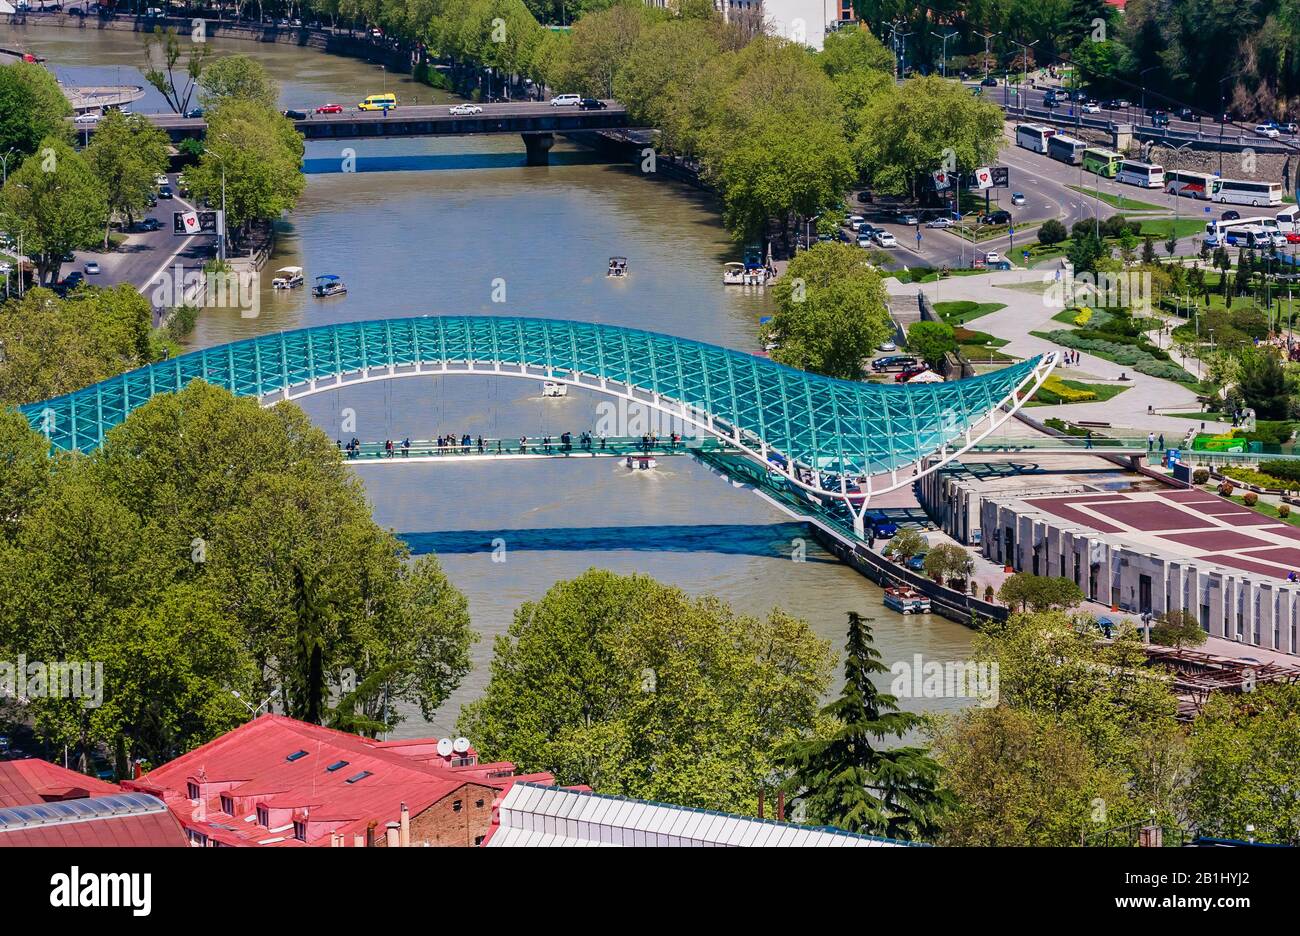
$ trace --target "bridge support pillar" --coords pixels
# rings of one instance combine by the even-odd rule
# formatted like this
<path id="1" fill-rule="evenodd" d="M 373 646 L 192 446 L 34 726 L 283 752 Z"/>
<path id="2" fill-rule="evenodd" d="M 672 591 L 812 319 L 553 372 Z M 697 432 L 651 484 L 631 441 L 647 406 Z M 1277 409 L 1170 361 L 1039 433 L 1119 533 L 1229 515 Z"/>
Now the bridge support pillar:
<path id="1" fill-rule="evenodd" d="M 528 166 L 545 166 L 549 164 L 549 150 L 554 146 L 554 134 L 549 132 L 531 132 L 521 134 L 526 147 L 526 161 Z"/>

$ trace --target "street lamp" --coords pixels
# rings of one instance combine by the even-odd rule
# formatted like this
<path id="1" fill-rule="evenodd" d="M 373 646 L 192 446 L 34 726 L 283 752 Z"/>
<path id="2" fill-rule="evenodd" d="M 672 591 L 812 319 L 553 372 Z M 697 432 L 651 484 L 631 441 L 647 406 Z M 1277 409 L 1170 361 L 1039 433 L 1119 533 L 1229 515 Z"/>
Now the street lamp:
<path id="1" fill-rule="evenodd" d="M 254 718 L 258 717 L 262 709 L 280 695 L 280 689 L 277 688 L 265 699 L 256 707 L 252 706 L 241 694 L 238 690 L 231 690 L 232 696 L 242 702 L 249 710 Z"/>
<path id="2" fill-rule="evenodd" d="M 1145 83 L 1144 78 L 1147 73 L 1161 67 L 1159 66 L 1151 66 L 1140 71 L 1139 76 L 1141 99 L 1141 108 L 1145 114 Z"/>
<path id="3" fill-rule="evenodd" d="M 1224 131 L 1226 127 L 1226 96 L 1224 95 L 1223 88 L 1224 83 L 1234 79 L 1236 75 L 1230 74 L 1220 79 L 1218 83 L 1220 100 L 1221 105 L 1218 117 L 1220 126 L 1219 169 L 1218 175 L 1222 179 L 1223 169 L 1223 143 Z"/>
<path id="4" fill-rule="evenodd" d="M 0 188 L 7 182 L 7 160 L 15 151 L 15 147 L 10 147 L 8 151 L 0 157 L 0 169 L 2 169 L 2 177 L 0 177 Z"/>
<path id="5" fill-rule="evenodd" d="M 1022 92 L 1022 86 L 1023 80 L 1027 75 L 1028 68 L 1027 57 L 1028 49 L 1037 44 L 1039 40 L 1035 40 L 1029 43 L 1023 43 L 1016 40 L 1012 40 L 1013 44 L 1019 46 L 1022 50 L 1022 72 L 1018 75 L 1017 92 L 1022 114 L 1027 112 L 1026 100 Z"/>
<path id="6" fill-rule="evenodd" d="M 958 35 L 958 31 L 954 31 L 945 35 L 937 32 L 931 31 L 931 35 L 941 39 L 942 44 L 941 59 L 941 77 L 946 77 L 946 42 Z"/>
<path id="7" fill-rule="evenodd" d="M 989 76 L 989 69 L 990 47 L 992 39 L 1003 34 L 1000 32 L 994 33 L 976 34 L 982 36 L 985 41 L 984 70 L 984 77 L 986 80 Z"/>

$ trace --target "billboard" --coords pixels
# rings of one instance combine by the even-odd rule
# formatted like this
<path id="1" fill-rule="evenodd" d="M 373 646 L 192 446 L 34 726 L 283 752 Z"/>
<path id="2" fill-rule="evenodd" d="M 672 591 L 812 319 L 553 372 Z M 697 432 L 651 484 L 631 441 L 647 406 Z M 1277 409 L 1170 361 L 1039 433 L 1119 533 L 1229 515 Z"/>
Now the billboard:
<path id="1" fill-rule="evenodd" d="M 187 236 L 199 234 L 211 234 L 215 235 L 221 233 L 221 212 L 213 210 L 201 210 L 199 211 L 177 211 L 173 213 L 174 222 L 173 233 L 177 236 Z"/>

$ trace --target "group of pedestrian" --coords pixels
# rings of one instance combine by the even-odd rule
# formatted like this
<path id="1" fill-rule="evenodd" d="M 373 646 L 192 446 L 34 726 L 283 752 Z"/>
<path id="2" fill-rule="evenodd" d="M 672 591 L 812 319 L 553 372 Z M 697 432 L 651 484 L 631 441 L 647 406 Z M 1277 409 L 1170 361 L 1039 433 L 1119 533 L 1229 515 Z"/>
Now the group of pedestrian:
<path id="1" fill-rule="evenodd" d="M 1165 438 L 1162 432 L 1158 438 L 1154 432 L 1149 432 L 1147 441 L 1148 445 L 1148 452 L 1161 451 L 1165 450 Z"/>
<path id="2" fill-rule="evenodd" d="M 1078 364 L 1080 357 L 1080 352 L 1068 349 L 1063 349 L 1061 353 L 1061 360 L 1063 365 L 1073 365 Z"/>

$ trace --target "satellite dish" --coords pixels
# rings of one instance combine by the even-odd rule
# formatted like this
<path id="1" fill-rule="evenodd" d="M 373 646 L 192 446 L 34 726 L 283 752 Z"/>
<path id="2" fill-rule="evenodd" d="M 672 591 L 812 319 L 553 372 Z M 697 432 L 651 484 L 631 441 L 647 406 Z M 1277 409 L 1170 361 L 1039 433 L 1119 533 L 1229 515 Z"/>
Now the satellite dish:
<path id="1" fill-rule="evenodd" d="M 453 743 L 453 748 L 456 753 L 460 754 L 464 754 L 468 752 L 471 746 L 469 739 L 462 737 L 457 737 Z"/>
<path id="2" fill-rule="evenodd" d="M 449 738 L 443 738 L 438 741 L 437 748 L 439 755 L 446 757 L 451 755 L 453 751 L 453 741 Z"/>

